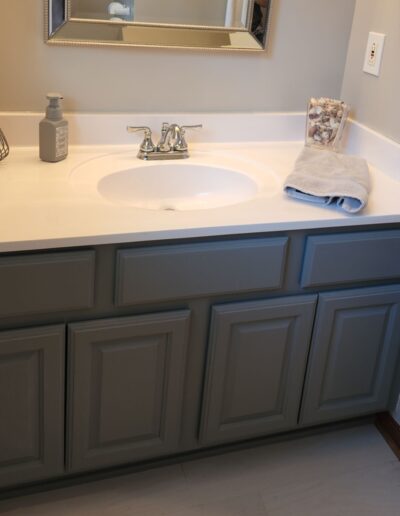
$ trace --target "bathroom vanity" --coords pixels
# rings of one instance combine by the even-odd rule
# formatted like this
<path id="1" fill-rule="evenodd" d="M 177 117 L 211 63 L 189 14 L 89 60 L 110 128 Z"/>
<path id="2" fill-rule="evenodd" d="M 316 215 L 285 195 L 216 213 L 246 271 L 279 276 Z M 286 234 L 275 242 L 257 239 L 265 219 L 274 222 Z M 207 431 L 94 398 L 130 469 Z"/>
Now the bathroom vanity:
<path id="1" fill-rule="evenodd" d="M 114 207 L 83 192 L 77 193 L 70 184 L 70 168 L 85 160 L 74 149 L 68 162 L 49 167 L 35 161 L 32 149 L 20 149 L 3 170 L 10 176 L 1 209 L 11 227 L 1 227 L 0 266 L 0 485 L 2 489 L 136 463 L 372 414 L 392 408 L 399 389 L 400 319 L 400 218 L 398 200 L 400 181 L 372 168 L 375 190 L 367 213 L 352 218 L 330 209 L 308 206 L 285 198 L 281 192 L 230 207 L 184 213 Z M 257 144 L 230 149 L 254 160 L 264 156 L 279 179 L 302 146 L 298 144 Z M 381 200 L 382 188 L 386 188 L 387 196 Z"/>
<path id="2" fill-rule="evenodd" d="M 127 245 L 114 245 L 33 253 L 7 254 L 0 256 L 0 306 L 1 458 L 0 477 L 2 487 L 144 460 L 383 411 L 389 408 L 400 344 L 400 227 L 337 231 L 303 231 L 235 237 Z"/>

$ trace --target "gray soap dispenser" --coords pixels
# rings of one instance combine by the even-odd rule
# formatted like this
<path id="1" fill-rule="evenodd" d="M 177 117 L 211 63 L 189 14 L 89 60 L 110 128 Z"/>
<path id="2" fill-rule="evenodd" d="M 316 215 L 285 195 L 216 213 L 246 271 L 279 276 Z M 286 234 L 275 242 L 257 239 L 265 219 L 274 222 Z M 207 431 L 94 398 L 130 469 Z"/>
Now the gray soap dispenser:
<path id="1" fill-rule="evenodd" d="M 39 151 L 40 159 L 47 162 L 57 162 L 66 158 L 68 153 L 68 122 L 63 117 L 60 102 L 63 97 L 57 93 L 49 93 L 46 98 L 50 101 L 46 111 L 46 117 L 39 123 Z"/>

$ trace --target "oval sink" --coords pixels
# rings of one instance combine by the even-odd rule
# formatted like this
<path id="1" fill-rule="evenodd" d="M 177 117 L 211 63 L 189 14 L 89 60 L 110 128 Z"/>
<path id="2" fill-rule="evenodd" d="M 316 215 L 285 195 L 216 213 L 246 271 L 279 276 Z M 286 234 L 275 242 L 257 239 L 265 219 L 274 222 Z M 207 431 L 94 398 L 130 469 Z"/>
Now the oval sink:
<path id="1" fill-rule="evenodd" d="M 111 201 L 130 205 L 140 208 L 159 210 L 185 210 L 206 209 L 225 206 L 245 201 L 253 198 L 258 192 L 257 183 L 244 174 L 224 168 L 191 164 L 174 164 L 168 163 L 132 168 L 116 172 L 103 177 L 98 183 L 98 191 L 105 198 Z"/>
<path id="2" fill-rule="evenodd" d="M 122 152 L 93 158 L 75 167 L 70 173 L 70 182 L 79 190 L 80 194 L 87 195 L 100 201 L 107 201 L 120 206 L 129 206 L 140 209 L 181 211 L 188 210 L 200 210 L 216 208 L 237 204 L 249 201 L 259 196 L 268 197 L 275 194 L 279 189 L 279 181 L 274 173 L 263 164 L 241 158 L 232 154 L 200 152 L 186 160 L 179 161 L 145 162 L 138 160 L 133 152 Z"/>

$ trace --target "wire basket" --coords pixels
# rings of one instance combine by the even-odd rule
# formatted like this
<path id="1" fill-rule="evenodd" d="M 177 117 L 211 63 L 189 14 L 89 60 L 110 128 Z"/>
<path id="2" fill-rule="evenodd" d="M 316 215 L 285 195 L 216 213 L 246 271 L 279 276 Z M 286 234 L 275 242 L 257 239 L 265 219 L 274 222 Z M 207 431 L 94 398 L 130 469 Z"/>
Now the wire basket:
<path id="1" fill-rule="evenodd" d="M 0 130 L 0 161 L 4 159 L 8 156 L 9 152 L 9 146 L 5 136 L 1 129 Z"/>

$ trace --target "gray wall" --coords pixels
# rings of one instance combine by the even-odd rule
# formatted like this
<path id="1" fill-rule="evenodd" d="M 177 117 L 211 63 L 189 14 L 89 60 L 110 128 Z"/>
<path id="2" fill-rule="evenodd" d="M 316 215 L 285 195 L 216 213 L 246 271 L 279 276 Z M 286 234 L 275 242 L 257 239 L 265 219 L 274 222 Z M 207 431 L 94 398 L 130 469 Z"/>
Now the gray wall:
<path id="1" fill-rule="evenodd" d="M 400 143 L 400 104 L 399 100 L 400 82 L 400 0 L 357 0 L 353 25 L 345 71 L 342 93 L 342 97 L 353 106 L 355 118 Z M 368 35 L 369 31 L 382 32 L 387 34 L 381 70 L 381 74 L 379 78 L 366 74 L 362 70 Z"/>
<path id="2" fill-rule="evenodd" d="M 353 115 L 357 120 L 382 133 L 400 143 L 400 104 L 399 100 L 400 82 L 400 67 L 399 62 L 400 40 L 400 0 L 356 0 L 356 5 L 342 89 L 342 98 L 352 105 Z M 380 32 L 387 34 L 381 70 L 380 78 L 366 74 L 362 70 L 369 31 Z M 400 405 L 398 405 L 397 412 L 393 412 L 396 418 L 400 423 Z"/>
<path id="3" fill-rule="evenodd" d="M 71 15 L 74 17 L 81 17 L 102 18 L 106 18 L 107 8 L 111 0 L 72 0 L 70 6 L 71 4 Z"/>
<path id="4" fill-rule="evenodd" d="M 141 22 L 160 23 L 171 23 L 213 25 L 224 25 L 226 6 L 226 0 L 209 0 L 207 3 L 202 0 L 134 0 L 134 11 L 135 21 Z M 108 6 L 111 0 L 73 0 L 71 4 L 71 11 L 73 16 L 98 19 L 109 19 Z"/>
<path id="5" fill-rule="evenodd" d="M 234 111 L 259 110 L 273 111 L 304 110 L 308 97 L 315 94 L 339 97 L 355 0 L 272 0 L 273 9 L 269 50 L 265 53 L 236 53 L 124 48 L 88 48 L 48 46 L 43 43 L 43 1 L 31 0 L 10 1 L 2 10 L 0 18 L 0 110 L 43 110 L 46 92 L 59 89 L 65 96 L 65 109 L 71 111 L 135 112 L 208 111 Z"/>
<path id="6" fill-rule="evenodd" d="M 225 20 L 226 0 L 209 0 L 208 2 L 203 0 L 151 0 L 135 0 L 135 14 L 136 20 L 142 22 L 195 24 L 204 25 L 218 25 L 223 26 Z"/>

